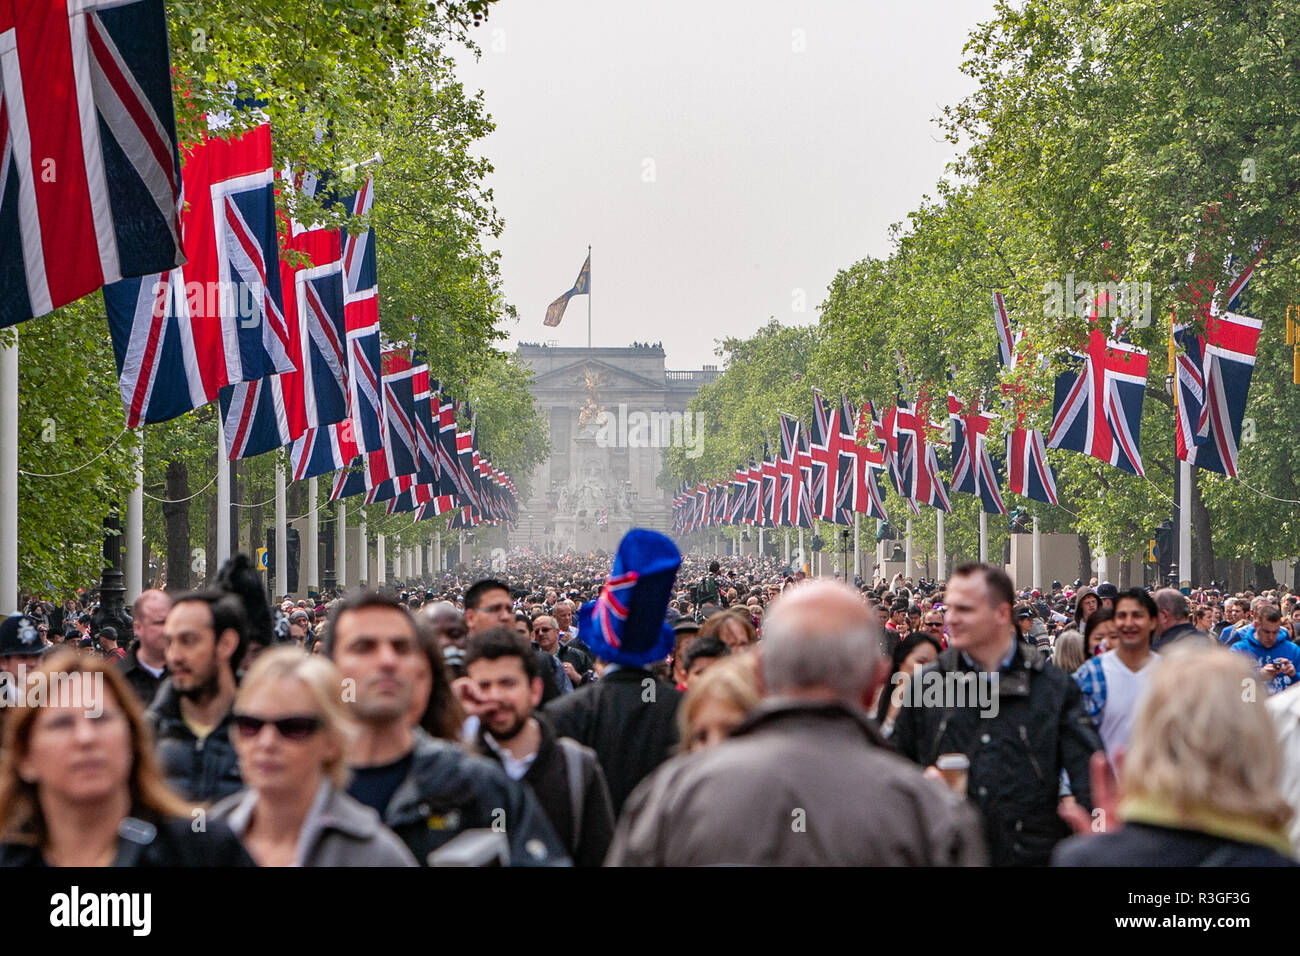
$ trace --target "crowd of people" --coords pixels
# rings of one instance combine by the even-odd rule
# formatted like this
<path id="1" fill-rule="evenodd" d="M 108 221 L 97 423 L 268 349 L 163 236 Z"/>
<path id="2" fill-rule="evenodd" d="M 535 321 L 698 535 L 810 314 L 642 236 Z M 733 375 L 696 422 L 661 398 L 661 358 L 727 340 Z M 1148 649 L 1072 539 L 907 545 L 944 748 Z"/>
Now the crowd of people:
<path id="1" fill-rule="evenodd" d="M 462 567 L 409 586 L 271 603 L 246 557 L 236 555 L 209 589 L 173 594 L 148 589 L 133 601 L 125 641 L 90 602 L 29 600 L 0 624 L 0 863 L 11 865 L 413 866 L 418 865 L 866 865 L 1292 864 L 1300 847 L 1300 700 L 1297 596 L 1282 590 L 1226 595 L 1219 590 L 1121 589 L 1105 581 L 1018 590 L 998 566 L 963 564 L 943 582 L 816 580 L 774 558 L 684 556 L 660 533 L 629 531 L 615 555 L 509 555 L 505 565 Z M 24 707 L 31 680 L 72 674 L 100 688 L 97 706 L 59 698 Z"/>

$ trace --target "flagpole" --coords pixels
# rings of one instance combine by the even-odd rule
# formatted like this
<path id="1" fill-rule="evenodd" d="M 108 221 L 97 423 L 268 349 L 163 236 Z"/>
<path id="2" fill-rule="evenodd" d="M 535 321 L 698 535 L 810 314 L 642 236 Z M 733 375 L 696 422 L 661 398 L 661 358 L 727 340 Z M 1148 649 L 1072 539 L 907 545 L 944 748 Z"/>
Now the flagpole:
<path id="1" fill-rule="evenodd" d="M 588 305 L 588 349 L 592 348 L 591 331 L 591 318 L 592 310 L 591 299 L 592 295 L 591 290 L 591 266 L 590 262 L 591 252 L 591 246 L 590 243 L 588 247 L 587 268 L 587 273 L 588 283 L 587 287 Z"/>
<path id="2" fill-rule="evenodd" d="M 336 542 L 336 557 L 335 561 L 337 586 L 341 591 L 347 592 L 349 578 L 347 564 L 346 539 L 347 522 L 346 517 L 346 503 L 342 500 L 338 500 L 335 524 Z"/>
<path id="3" fill-rule="evenodd" d="M 1191 586 L 1191 512 L 1192 508 L 1191 491 L 1192 478 L 1191 471 L 1191 461 L 1179 460 L 1179 515 L 1178 572 L 1179 588 L 1185 594 L 1190 594 Z"/>
<path id="4" fill-rule="evenodd" d="M 979 543 L 978 547 L 979 559 L 980 563 L 986 563 L 988 559 L 987 536 L 987 513 L 981 508 L 979 512 Z"/>
<path id="5" fill-rule="evenodd" d="M 1032 588 L 1043 591 L 1042 572 L 1042 561 L 1041 538 L 1039 523 L 1039 519 L 1036 515 L 1033 519 L 1032 534 L 1033 553 L 1032 558 Z"/>
<path id="6" fill-rule="evenodd" d="M 132 604 L 142 591 L 143 573 L 143 430 L 139 432 L 139 443 L 133 455 L 132 470 L 132 484 L 127 501 L 125 533 L 125 567 L 124 582 L 126 590 L 124 599 L 127 604 Z"/>
<path id="7" fill-rule="evenodd" d="M 306 540 L 304 549 L 305 553 L 301 563 L 305 579 L 305 586 L 300 589 L 304 592 L 314 589 L 319 593 L 321 589 L 319 574 L 319 519 L 318 496 L 318 479 L 314 476 L 308 480 L 307 503 L 308 511 Z"/>
<path id="8" fill-rule="evenodd" d="M 853 575 L 855 579 L 861 574 L 860 557 L 860 512 L 854 511 L 854 527 L 853 532 L 854 538 L 853 561 Z"/>
<path id="9" fill-rule="evenodd" d="M 936 509 L 936 533 L 937 569 L 936 580 L 946 580 L 946 551 L 945 528 L 945 514 L 942 509 Z"/>
<path id="10" fill-rule="evenodd" d="M 377 535 L 376 542 L 376 560 L 377 564 L 375 581 L 376 585 L 381 588 L 385 586 L 387 582 L 386 555 L 386 536 L 382 533 Z"/>
<path id="11" fill-rule="evenodd" d="M 230 471 L 224 439 L 224 429 L 221 416 L 217 414 L 217 508 L 216 565 L 207 567 L 208 580 L 212 580 L 216 570 L 220 568 L 229 559 L 231 551 L 231 490 Z"/>
<path id="12" fill-rule="evenodd" d="M 913 539 L 912 518 L 908 516 L 906 527 L 905 550 L 905 560 L 904 579 L 908 578 L 911 572 L 913 559 Z"/>
<path id="13" fill-rule="evenodd" d="M 275 493 L 274 497 L 275 517 L 275 579 L 272 585 L 272 604 L 274 605 L 288 593 L 288 562 L 286 476 L 282 458 L 278 454 L 275 466 Z"/>
<path id="14" fill-rule="evenodd" d="M 22 610 L 17 607 L 18 591 L 18 395 L 19 355 L 18 330 L 14 327 L 12 344 L 0 346 L 0 613 Z"/>

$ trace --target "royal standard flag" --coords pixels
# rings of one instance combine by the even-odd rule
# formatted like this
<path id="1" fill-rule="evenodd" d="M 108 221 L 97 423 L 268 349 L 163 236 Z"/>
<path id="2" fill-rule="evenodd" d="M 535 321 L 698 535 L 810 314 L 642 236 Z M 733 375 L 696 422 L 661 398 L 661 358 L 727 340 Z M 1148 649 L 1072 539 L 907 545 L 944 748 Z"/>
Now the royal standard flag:
<path id="1" fill-rule="evenodd" d="M 589 294 L 590 288 L 590 252 L 572 288 L 554 301 L 548 307 L 544 324 L 549 327 L 559 326 L 570 298 L 576 295 Z"/>

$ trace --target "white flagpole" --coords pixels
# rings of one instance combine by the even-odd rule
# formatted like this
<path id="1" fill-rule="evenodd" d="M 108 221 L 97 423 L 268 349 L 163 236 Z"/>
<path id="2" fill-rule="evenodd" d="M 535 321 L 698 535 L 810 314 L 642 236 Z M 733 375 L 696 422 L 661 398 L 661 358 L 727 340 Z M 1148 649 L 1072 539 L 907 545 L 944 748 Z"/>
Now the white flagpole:
<path id="1" fill-rule="evenodd" d="M 1043 590 L 1042 573 L 1042 561 L 1041 538 L 1039 523 L 1039 519 L 1036 515 L 1033 519 L 1032 534 L 1032 587 L 1041 591 Z"/>
<path id="2" fill-rule="evenodd" d="M 1180 469 L 1178 547 L 1178 579 L 1180 589 L 1185 593 L 1190 593 L 1192 572 L 1191 567 L 1191 515 L 1192 507 L 1191 486 L 1192 482 L 1191 463 L 1185 460 L 1179 460 Z M 1156 582 L 1158 586 L 1163 582 Z"/>
<path id="3" fill-rule="evenodd" d="M 377 563 L 376 582 L 377 586 L 382 587 L 387 583 L 386 564 L 386 536 L 383 534 L 378 534 L 376 540 L 376 559 Z"/>
<path id="4" fill-rule="evenodd" d="M 275 474 L 275 580 L 273 584 L 272 605 L 278 603 L 288 591 L 288 560 L 286 478 L 283 460 L 277 455 Z"/>
<path id="5" fill-rule="evenodd" d="M 905 549 L 905 564 L 904 577 L 905 579 L 911 575 L 913 560 L 913 535 L 912 518 L 908 517 L 906 526 Z"/>
<path id="6" fill-rule="evenodd" d="M 318 488 L 317 478 L 313 477 L 308 480 L 307 505 L 309 510 L 306 539 L 304 546 L 305 553 L 302 563 L 302 568 L 306 584 L 303 591 L 314 589 L 319 592 L 321 584 L 319 576 L 319 533 Z"/>
<path id="7" fill-rule="evenodd" d="M 946 580 L 946 551 L 945 528 L 945 514 L 942 509 L 936 509 L 936 541 L 938 558 L 936 580 Z"/>
<path id="8" fill-rule="evenodd" d="M 14 327 L 12 345 L 0 346 L 0 613 L 17 612 L 18 590 L 18 397 L 19 357 L 18 330 Z"/>
<path id="9" fill-rule="evenodd" d="M 343 591 L 347 591 L 349 579 L 347 571 L 346 536 L 346 503 L 340 499 L 337 503 L 336 520 L 336 557 L 335 562 L 337 587 Z"/>
<path id="10" fill-rule="evenodd" d="M 139 433 L 140 442 L 134 456 L 132 485 L 127 501 L 125 525 L 125 558 L 124 581 L 126 591 L 124 598 L 127 605 L 131 605 L 143 590 L 143 429 Z"/>
<path id="11" fill-rule="evenodd" d="M 441 540 L 441 531 L 437 530 L 434 534 L 434 548 L 435 562 L 434 571 L 440 573 L 443 571 L 443 556 Z"/>
<path id="12" fill-rule="evenodd" d="M 230 465 L 224 439 L 224 429 L 220 414 L 217 414 L 217 510 L 216 561 L 215 566 L 208 566 L 207 571 L 209 578 L 228 560 L 231 554 L 231 498 Z"/>
<path id="13" fill-rule="evenodd" d="M 860 521 L 861 513 L 854 511 L 853 546 L 853 575 L 855 578 L 861 575 L 860 546 L 859 538 L 860 534 Z"/>
<path id="14" fill-rule="evenodd" d="M 986 563 L 988 559 L 988 543 L 987 514 L 981 507 L 979 514 L 979 543 L 978 548 L 980 563 Z"/>
<path id="15" fill-rule="evenodd" d="M 364 511 L 362 510 L 358 528 L 359 547 L 358 552 L 358 584 L 370 585 L 371 581 L 369 570 L 369 549 Z"/>

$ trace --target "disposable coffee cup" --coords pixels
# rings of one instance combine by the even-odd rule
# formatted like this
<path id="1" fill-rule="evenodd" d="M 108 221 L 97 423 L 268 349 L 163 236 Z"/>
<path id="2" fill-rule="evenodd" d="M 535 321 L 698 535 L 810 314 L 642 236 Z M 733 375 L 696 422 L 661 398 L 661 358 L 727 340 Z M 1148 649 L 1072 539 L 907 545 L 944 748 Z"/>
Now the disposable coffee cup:
<path id="1" fill-rule="evenodd" d="M 967 784 L 970 762 L 967 756 L 961 753 L 949 753 L 938 756 L 935 766 L 940 772 L 946 785 L 957 794 L 965 796 L 967 792 Z"/>

